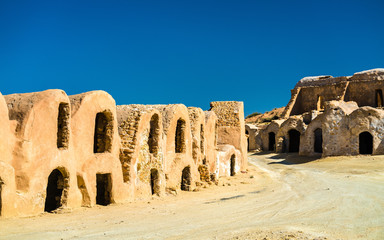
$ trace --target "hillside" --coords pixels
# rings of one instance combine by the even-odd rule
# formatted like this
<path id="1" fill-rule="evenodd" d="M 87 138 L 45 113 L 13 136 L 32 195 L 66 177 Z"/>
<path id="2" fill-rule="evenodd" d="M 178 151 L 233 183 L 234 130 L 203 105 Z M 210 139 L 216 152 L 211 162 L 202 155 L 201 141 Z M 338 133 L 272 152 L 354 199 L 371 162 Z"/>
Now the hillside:
<path id="1" fill-rule="evenodd" d="M 280 107 L 282 108 L 276 108 L 271 111 L 266 112 L 262 114 L 254 113 L 247 116 L 245 120 L 246 123 L 255 123 L 259 124 L 260 123 L 269 122 L 272 120 L 277 119 L 281 117 L 285 107 Z"/>

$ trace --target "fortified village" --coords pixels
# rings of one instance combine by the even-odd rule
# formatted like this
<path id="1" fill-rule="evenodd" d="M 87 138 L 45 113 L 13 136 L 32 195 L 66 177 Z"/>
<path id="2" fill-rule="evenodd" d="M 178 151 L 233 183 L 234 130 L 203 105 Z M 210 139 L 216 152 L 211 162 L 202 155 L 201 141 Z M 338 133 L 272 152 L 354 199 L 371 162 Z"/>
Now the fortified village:
<path id="1" fill-rule="evenodd" d="M 284 111 L 281 119 L 273 120 L 268 125 L 260 125 L 246 124 L 246 133 L 249 137 L 249 150 L 266 151 L 274 151 L 278 153 L 291 152 L 296 152 L 304 156 L 319 156 L 323 157 L 332 156 L 367 154 L 379 155 L 384 153 L 384 102 L 383 98 L 384 82 L 384 69 L 375 69 L 356 73 L 352 76 L 344 77 L 320 76 L 302 78 L 291 91 L 291 98 Z"/>
<path id="2" fill-rule="evenodd" d="M 247 168 L 247 145 L 245 133 L 243 102 L 212 102 L 210 110 L 205 112 L 199 108 L 192 107 L 188 108 L 182 104 L 162 105 L 128 105 L 116 106 L 115 101 L 109 94 L 103 91 L 94 91 L 68 97 L 63 90 L 47 90 L 42 92 L 20 94 L 0 95 L 0 214 L 2 218 L 14 216 L 30 216 L 45 212 L 59 211 L 83 206 L 106 205 L 113 203 L 121 203 L 150 198 L 154 195 L 175 194 L 182 190 L 192 191 L 199 185 L 208 185 L 217 182 L 220 176 L 231 176 Z"/>
<path id="3" fill-rule="evenodd" d="M 291 98 L 284 111 L 281 119 L 273 120 L 267 125 L 244 124 L 243 102 L 212 102 L 209 111 L 180 104 L 162 105 L 116 105 L 112 96 L 103 91 L 94 91 L 68 97 L 63 90 L 48 90 L 41 92 L 0 96 L 0 217 L 30 216 L 45 212 L 58 212 L 65 209 L 122 203 L 151 198 L 155 195 L 176 194 L 180 191 L 193 191 L 199 186 L 217 183 L 219 177 L 232 176 L 247 169 L 247 151 L 297 152 L 301 155 L 319 157 L 366 154 L 384 154 L 384 102 L 383 97 L 384 81 L 384 69 L 375 69 L 356 73 L 348 77 L 317 76 L 302 78 L 291 91 Z"/>

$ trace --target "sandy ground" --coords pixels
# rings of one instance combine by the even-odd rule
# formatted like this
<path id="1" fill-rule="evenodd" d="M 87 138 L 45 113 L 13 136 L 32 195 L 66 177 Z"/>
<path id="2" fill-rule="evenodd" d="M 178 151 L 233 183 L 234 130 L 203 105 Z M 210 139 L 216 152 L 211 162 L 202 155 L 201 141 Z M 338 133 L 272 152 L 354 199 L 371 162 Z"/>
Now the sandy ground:
<path id="1" fill-rule="evenodd" d="M 271 239 L 384 239 L 384 156 L 344 157 L 317 159 L 304 158 L 296 155 L 258 154 L 249 154 L 249 171 L 230 178 L 221 178 L 219 185 L 200 189 L 196 192 L 183 192 L 177 195 L 121 205 L 116 204 L 104 207 L 74 209 L 72 213 L 52 214 L 46 213 L 36 217 L 0 220 L 0 239 Z"/>

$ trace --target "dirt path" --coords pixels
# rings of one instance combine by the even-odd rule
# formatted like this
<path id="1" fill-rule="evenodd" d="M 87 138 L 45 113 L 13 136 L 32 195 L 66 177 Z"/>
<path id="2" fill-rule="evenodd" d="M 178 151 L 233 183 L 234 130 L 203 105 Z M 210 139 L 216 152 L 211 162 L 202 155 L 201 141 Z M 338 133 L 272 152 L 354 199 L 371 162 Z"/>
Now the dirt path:
<path id="1" fill-rule="evenodd" d="M 76 209 L 72 213 L 54 214 L 45 214 L 35 217 L 16 219 L 0 219 L 0 239 L 265 239 L 384 239 L 384 157 L 346 157 L 330 158 L 307 162 L 314 159 L 303 158 L 296 155 L 269 155 L 249 155 L 250 164 L 248 173 L 229 178 L 222 178 L 219 185 L 201 189 L 197 192 L 183 192 L 176 196 L 169 196 L 148 201 L 102 207 Z"/>

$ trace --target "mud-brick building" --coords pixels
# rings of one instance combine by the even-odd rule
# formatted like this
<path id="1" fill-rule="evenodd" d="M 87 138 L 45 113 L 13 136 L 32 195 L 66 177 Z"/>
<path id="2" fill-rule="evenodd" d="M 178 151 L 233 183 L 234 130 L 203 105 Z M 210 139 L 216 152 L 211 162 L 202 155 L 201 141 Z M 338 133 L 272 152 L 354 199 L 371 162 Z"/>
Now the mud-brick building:
<path id="1" fill-rule="evenodd" d="M 383 142 L 384 138 L 383 126 L 384 122 L 383 98 L 384 82 L 384 69 L 375 69 L 356 73 L 352 76 L 334 78 L 330 76 L 307 77 L 300 80 L 292 91 L 292 95 L 284 113 L 284 119 L 274 121 L 261 132 L 260 136 L 264 151 L 289 152 L 297 152 L 301 155 L 316 155 L 323 156 L 373 154 L 384 154 Z"/>
<path id="2" fill-rule="evenodd" d="M 284 118 L 295 115 L 300 115 L 313 110 L 322 111 L 324 110 L 324 103 L 327 101 L 355 101 L 359 107 L 365 106 L 376 107 L 383 107 L 384 75 L 384 69 L 373 69 L 356 73 L 352 76 L 342 77 L 323 76 L 309 77 L 302 78 L 291 91 L 291 98 L 283 114 Z"/>
<path id="3" fill-rule="evenodd" d="M 188 108 L 182 104 L 160 105 L 125 105 L 117 106 L 112 96 L 103 91 L 95 91 L 69 96 L 63 90 L 47 90 L 41 92 L 5 95 L 0 95 L 0 217 L 21 216 L 30 216 L 45 212 L 55 212 L 85 206 L 104 205 L 142 200 L 171 193 L 176 194 L 183 190 L 192 191 L 200 184 L 216 182 L 218 177 L 234 175 L 246 167 L 246 153 L 243 148 L 245 139 L 243 119 L 243 104 L 237 102 L 213 103 L 215 111 L 204 111 L 199 108 Z M 225 125 L 234 138 L 230 140 L 222 129 Z M 224 125 L 225 117 L 231 117 L 231 124 Z"/>

